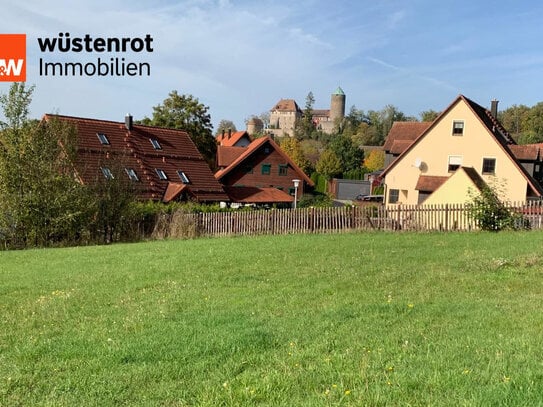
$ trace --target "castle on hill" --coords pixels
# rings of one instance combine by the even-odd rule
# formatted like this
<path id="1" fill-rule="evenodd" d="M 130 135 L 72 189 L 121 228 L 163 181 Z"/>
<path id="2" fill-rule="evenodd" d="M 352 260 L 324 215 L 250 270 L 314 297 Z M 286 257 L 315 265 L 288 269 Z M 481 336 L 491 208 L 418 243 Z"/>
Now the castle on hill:
<path id="1" fill-rule="evenodd" d="M 270 119 L 268 131 L 276 136 L 288 136 L 293 137 L 296 122 L 302 118 L 303 112 L 294 99 L 281 99 L 270 111 Z M 312 119 L 316 129 L 320 130 L 330 135 L 345 116 L 345 109 L 346 95 L 340 86 L 331 95 L 330 109 L 314 109 Z"/>

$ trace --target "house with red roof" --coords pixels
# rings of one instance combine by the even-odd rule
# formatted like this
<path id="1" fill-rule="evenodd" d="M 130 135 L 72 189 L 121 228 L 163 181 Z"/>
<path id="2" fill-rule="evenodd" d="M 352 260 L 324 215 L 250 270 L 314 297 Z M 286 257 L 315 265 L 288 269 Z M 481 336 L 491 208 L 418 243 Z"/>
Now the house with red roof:
<path id="1" fill-rule="evenodd" d="M 220 141 L 217 150 L 217 165 L 219 169 L 215 174 L 216 179 L 223 185 L 230 198 L 231 202 L 243 204 L 269 205 L 273 204 L 287 206 L 293 205 L 295 191 L 298 199 L 307 191 L 314 186 L 313 182 L 290 158 L 271 137 L 267 136 L 252 141 L 245 147 L 230 143 L 228 139 Z M 293 180 L 300 180 L 298 188 L 295 188 Z M 250 137 L 247 133 L 245 137 Z"/>
<path id="2" fill-rule="evenodd" d="M 77 132 L 77 158 L 74 164 L 77 176 L 82 183 L 91 185 L 102 179 L 119 179 L 132 183 L 139 199 L 161 201 L 165 202 L 191 200 L 204 203 L 213 202 L 228 201 L 228 197 L 221 184 L 217 181 L 208 165 L 187 133 L 181 130 L 134 124 L 132 116 L 127 115 L 124 122 L 118 122 L 103 120 L 47 114 L 43 118 L 46 122 L 55 119 L 73 126 Z"/>
<path id="3" fill-rule="evenodd" d="M 486 109 L 463 95 L 459 95 L 432 123 L 394 123 L 384 145 L 387 165 L 382 175 L 385 185 L 385 204 L 421 204 L 466 203 L 470 198 L 470 193 L 476 192 L 486 185 L 497 187 L 502 200 L 514 202 L 543 198 L 543 189 L 541 184 L 543 177 L 542 145 L 536 144 L 523 146 L 517 145 L 515 141 L 497 120 L 497 101 L 492 102 L 491 110 Z"/>

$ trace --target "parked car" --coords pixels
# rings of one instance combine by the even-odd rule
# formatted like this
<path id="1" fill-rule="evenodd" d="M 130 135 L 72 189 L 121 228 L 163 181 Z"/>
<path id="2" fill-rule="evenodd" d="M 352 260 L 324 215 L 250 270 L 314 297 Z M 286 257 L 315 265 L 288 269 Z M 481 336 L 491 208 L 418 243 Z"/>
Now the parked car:
<path id="1" fill-rule="evenodd" d="M 356 197 L 356 200 L 360 201 L 371 202 L 377 202 L 382 203 L 384 199 L 384 195 L 365 195 L 361 194 Z"/>

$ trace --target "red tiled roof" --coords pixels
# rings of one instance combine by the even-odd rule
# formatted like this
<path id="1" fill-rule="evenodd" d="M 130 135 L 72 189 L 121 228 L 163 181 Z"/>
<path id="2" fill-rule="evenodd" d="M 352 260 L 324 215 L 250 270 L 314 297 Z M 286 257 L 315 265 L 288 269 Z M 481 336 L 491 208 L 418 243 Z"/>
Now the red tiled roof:
<path id="1" fill-rule="evenodd" d="M 228 146 L 230 147 L 235 146 L 238 141 L 244 137 L 248 138 L 249 142 L 252 141 L 252 140 L 249 134 L 245 131 L 238 131 L 230 134 L 229 136 L 227 132 L 226 133 L 217 135 L 216 139 L 218 143 L 222 146 Z"/>
<path id="2" fill-rule="evenodd" d="M 227 167 L 216 172 L 214 177 L 219 180 L 239 165 L 246 159 L 248 158 L 262 146 L 267 143 L 276 151 L 281 154 L 287 163 L 289 163 L 296 172 L 308 185 L 313 186 L 314 182 L 295 164 L 292 160 L 268 135 L 255 140 L 247 147 L 246 147 L 244 152 Z"/>
<path id="3" fill-rule="evenodd" d="M 419 136 L 431 126 L 432 122 L 394 122 L 388 134 L 383 146 L 383 150 L 392 152 L 394 154 L 400 154 Z M 399 145 L 404 149 L 398 150 Z M 397 149 L 395 151 L 392 150 L 393 146 Z"/>
<path id="4" fill-rule="evenodd" d="M 449 176 L 432 176 L 420 175 L 417 182 L 415 189 L 420 191 L 433 192 L 448 180 Z"/>
<path id="5" fill-rule="evenodd" d="M 217 165 L 219 168 L 223 168 L 227 167 L 246 151 L 246 147 L 230 147 L 221 145 L 217 147 Z"/>
<path id="6" fill-rule="evenodd" d="M 281 99 L 271 110 L 296 112 L 300 112 L 301 113 L 302 111 L 295 101 L 296 100 L 290 99 Z"/>
<path id="7" fill-rule="evenodd" d="M 293 202 L 294 198 L 290 195 L 276 188 L 270 187 L 263 188 L 243 186 L 226 186 L 225 189 L 232 201 L 240 203 L 288 203 Z"/>
<path id="8" fill-rule="evenodd" d="M 543 143 L 537 143 L 539 144 L 516 145 L 510 145 L 509 147 L 511 151 L 518 160 L 529 161 L 536 160 L 541 157 L 541 152 L 543 149 Z"/>
<path id="9" fill-rule="evenodd" d="M 163 199 L 171 181 L 180 181 L 177 171 L 183 171 L 190 181 L 187 187 L 194 198 L 199 201 L 224 201 L 229 200 L 222 187 L 213 176 L 211 170 L 186 132 L 181 130 L 133 124 L 131 130 L 126 129 L 124 122 L 120 122 L 55 115 L 44 115 L 44 121 L 57 119 L 74 126 L 77 131 L 78 145 L 77 158 L 75 164 L 78 175 L 83 183 L 91 184 L 103 176 L 99 167 L 107 167 L 116 172 L 113 176 L 128 180 L 128 176 L 122 172 L 126 168 L 133 168 L 140 181 L 136 184 L 139 198 L 158 200 Z M 109 145 L 103 145 L 98 138 L 97 133 L 103 133 L 109 141 Z M 169 179 L 161 180 L 155 169 L 161 169 Z M 161 148 L 156 150 L 150 140 L 156 140 Z"/>

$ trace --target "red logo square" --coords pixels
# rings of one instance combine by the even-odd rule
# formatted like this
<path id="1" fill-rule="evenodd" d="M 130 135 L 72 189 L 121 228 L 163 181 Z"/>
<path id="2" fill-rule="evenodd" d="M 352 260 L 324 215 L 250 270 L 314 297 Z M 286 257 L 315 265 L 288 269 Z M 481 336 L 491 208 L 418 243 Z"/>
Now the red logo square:
<path id="1" fill-rule="evenodd" d="M 9 82 L 22 82 L 26 81 L 26 34 L 0 34 L 0 81 Z"/>

